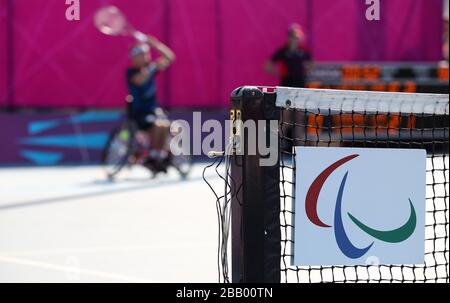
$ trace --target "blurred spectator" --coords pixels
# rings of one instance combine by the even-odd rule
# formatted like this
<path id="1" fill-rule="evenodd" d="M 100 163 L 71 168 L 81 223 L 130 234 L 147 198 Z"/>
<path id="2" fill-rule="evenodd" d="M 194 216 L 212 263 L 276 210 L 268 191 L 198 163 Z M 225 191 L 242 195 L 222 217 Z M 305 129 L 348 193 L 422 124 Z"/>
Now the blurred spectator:
<path id="1" fill-rule="evenodd" d="M 299 24 L 295 23 L 289 27 L 287 34 L 287 39 L 286 44 L 276 51 L 271 58 L 266 64 L 265 68 L 267 72 L 281 79 L 281 86 L 294 87 L 305 87 L 309 67 L 311 60 L 311 55 L 306 46 L 305 41 L 305 35 L 302 28 Z M 281 68 L 276 68 L 278 63 Z"/>

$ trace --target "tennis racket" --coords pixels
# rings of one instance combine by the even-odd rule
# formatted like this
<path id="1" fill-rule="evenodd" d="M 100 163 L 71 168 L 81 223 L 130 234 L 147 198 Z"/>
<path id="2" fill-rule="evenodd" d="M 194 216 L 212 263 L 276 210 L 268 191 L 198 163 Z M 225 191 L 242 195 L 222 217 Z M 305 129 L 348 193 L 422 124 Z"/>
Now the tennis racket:
<path id="1" fill-rule="evenodd" d="M 113 36 L 130 36 L 141 42 L 145 42 L 147 40 L 147 36 L 141 32 L 136 30 L 121 11 L 115 6 L 107 6 L 99 9 L 96 13 L 94 17 L 94 21 L 95 25 L 99 31 L 106 35 Z"/>

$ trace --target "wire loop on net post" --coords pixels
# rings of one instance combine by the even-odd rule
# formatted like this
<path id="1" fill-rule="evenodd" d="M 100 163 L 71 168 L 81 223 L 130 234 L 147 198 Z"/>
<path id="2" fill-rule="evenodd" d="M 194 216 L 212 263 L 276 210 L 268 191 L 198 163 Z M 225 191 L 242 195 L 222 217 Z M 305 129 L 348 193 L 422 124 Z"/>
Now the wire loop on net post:
<path id="1" fill-rule="evenodd" d="M 230 156 L 233 149 L 233 144 L 230 142 L 227 147 L 225 152 L 210 152 L 209 154 L 210 158 L 215 158 L 212 164 L 206 166 L 203 171 L 203 179 L 213 193 L 216 199 L 216 207 L 218 222 L 218 253 L 217 257 L 218 265 L 218 278 L 219 282 L 230 283 L 228 258 L 228 249 L 231 215 L 231 209 L 230 205 L 232 194 L 232 187 L 229 181 L 234 182 L 230 174 Z M 224 191 L 223 195 L 219 195 L 216 191 L 213 186 L 208 180 L 206 174 L 208 169 L 213 168 L 217 176 L 224 181 Z M 219 169 L 225 160 L 225 175 L 223 176 Z"/>

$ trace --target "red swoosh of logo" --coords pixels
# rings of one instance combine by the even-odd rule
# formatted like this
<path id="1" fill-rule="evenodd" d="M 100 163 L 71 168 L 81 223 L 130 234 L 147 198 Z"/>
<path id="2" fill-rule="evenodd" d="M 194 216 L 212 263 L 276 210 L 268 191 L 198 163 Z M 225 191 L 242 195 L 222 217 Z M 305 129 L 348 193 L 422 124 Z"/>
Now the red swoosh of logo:
<path id="1" fill-rule="evenodd" d="M 326 224 L 322 222 L 318 216 L 317 209 L 318 198 L 321 190 L 325 182 L 332 173 L 338 168 L 344 164 L 355 158 L 359 156 L 358 154 L 354 154 L 346 157 L 334 163 L 327 168 L 314 180 L 309 189 L 306 196 L 305 207 L 307 216 L 312 223 L 318 226 L 328 228 L 332 226 Z"/>

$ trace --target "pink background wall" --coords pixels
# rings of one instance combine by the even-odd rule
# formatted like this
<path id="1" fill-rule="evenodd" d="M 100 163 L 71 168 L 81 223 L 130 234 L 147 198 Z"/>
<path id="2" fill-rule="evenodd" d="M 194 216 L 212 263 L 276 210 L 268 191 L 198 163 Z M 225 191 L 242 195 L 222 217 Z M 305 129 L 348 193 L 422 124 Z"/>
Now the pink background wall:
<path id="1" fill-rule="evenodd" d="M 283 41 L 287 25 L 295 21 L 299 22 L 306 28 L 314 59 L 318 61 L 384 60 L 389 61 L 435 61 L 440 59 L 442 0 L 408 0 L 382 1 L 382 20 L 378 22 L 366 22 L 364 1 L 360 0 L 134 0 L 81 0 L 81 22 L 68 22 L 65 18 L 65 0 L 14 0 L 14 14 L 12 18 L 14 27 L 14 105 L 23 107 L 32 106 L 72 107 L 109 107 L 122 105 L 126 90 L 124 79 L 124 71 L 128 62 L 127 51 L 132 42 L 129 38 L 113 38 L 102 35 L 93 27 L 92 18 L 97 8 L 107 4 L 115 4 L 121 8 L 137 28 L 154 34 L 173 48 L 178 58 L 176 64 L 159 79 L 159 95 L 162 103 L 168 106 L 187 106 L 210 107 L 226 106 L 231 89 L 244 84 L 274 85 L 278 80 L 263 74 L 262 64 Z M 0 105 L 6 105 L 6 65 L 7 49 L 4 45 L 7 19 L 12 17 L 4 14 L 8 0 L 0 0 Z"/>
<path id="2" fill-rule="evenodd" d="M 7 64 L 6 53 L 5 45 L 6 45 L 6 17 L 6 0 L 0 0 L 0 106 L 6 103 L 6 92 L 7 86 L 6 79 L 6 68 Z"/>

